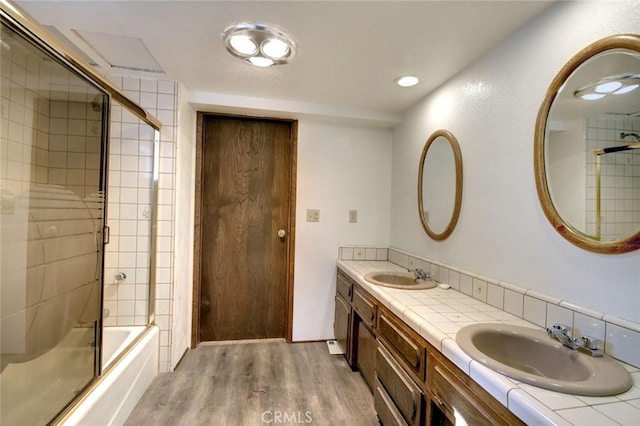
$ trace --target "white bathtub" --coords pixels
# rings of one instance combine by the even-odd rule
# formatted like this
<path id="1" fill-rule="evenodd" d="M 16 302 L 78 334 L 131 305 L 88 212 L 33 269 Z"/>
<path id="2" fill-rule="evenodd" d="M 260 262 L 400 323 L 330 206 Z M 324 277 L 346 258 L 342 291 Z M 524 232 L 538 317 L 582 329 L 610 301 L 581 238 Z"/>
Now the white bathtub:
<path id="1" fill-rule="evenodd" d="M 62 424 L 67 425 L 119 425 L 123 424 L 143 394 L 159 371 L 159 329 L 156 325 L 148 328 L 144 327 L 105 327 L 105 334 L 103 338 L 103 365 L 110 367 L 77 406 L 73 408 Z M 144 328 L 142 339 L 117 362 L 113 364 L 115 358 L 139 333 Z"/>
<path id="2" fill-rule="evenodd" d="M 119 354 L 140 334 L 147 328 L 144 326 L 132 326 L 128 327 L 104 327 L 102 347 L 103 347 L 102 358 L 102 366 L 103 370 L 112 363 Z"/>

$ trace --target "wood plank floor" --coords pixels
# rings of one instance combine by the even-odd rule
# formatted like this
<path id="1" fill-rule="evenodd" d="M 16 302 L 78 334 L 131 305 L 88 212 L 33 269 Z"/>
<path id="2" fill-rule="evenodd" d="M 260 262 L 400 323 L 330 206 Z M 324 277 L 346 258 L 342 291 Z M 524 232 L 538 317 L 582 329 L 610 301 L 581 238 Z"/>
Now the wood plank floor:
<path id="1" fill-rule="evenodd" d="M 373 397 L 359 373 L 351 371 L 342 355 L 330 355 L 325 342 L 287 344 L 283 341 L 263 341 L 256 343 L 241 343 L 218 345 L 202 345 L 188 352 L 176 371 L 157 376 L 128 419 L 126 425 L 212 425 L 247 426 L 251 425 L 311 423 L 317 425 L 378 425 L 373 405 Z"/>

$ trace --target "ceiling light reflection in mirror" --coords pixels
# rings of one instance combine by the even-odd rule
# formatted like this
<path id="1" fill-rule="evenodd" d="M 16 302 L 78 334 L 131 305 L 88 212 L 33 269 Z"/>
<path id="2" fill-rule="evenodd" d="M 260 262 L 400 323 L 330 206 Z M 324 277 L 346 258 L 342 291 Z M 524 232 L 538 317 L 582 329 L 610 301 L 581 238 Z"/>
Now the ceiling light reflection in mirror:
<path id="1" fill-rule="evenodd" d="M 536 129 L 534 154 L 538 195 L 545 214 L 556 230 L 567 240 L 584 249 L 604 253 L 626 252 L 640 247 L 640 143 L 633 136 L 640 133 L 640 90 L 636 90 L 640 85 L 640 36 L 622 35 L 601 40 L 579 52 L 556 76 L 540 109 Z"/>

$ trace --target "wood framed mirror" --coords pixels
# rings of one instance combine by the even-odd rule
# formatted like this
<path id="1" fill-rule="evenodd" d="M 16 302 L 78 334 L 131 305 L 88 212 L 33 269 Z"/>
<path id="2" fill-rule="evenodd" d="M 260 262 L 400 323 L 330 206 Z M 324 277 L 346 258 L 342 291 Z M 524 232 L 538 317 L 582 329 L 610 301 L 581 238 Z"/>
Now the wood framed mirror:
<path id="1" fill-rule="evenodd" d="M 462 181 L 463 175 L 461 150 L 458 142 L 451 132 L 442 129 L 436 131 L 427 139 L 420 158 L 418 174 L 418 207 L 420 220 L 425 231 L 432 239 L 440 241 L 446 239 L 453 231 L 458 221 L 461 208 L 462 194 Z"/>
<path id="2" fill-rule="evenodd" d="M 537 117 L 534 140 L 534 168 L 538 197 L 546 217 L 559 234 L 574 245 L 593 252 L 610 254 L 628 252 L 640 248 L 640 35 L 625 34 L 608 37 L 595 42 L 576 54 L 561 70 L 551 83 Z"/>

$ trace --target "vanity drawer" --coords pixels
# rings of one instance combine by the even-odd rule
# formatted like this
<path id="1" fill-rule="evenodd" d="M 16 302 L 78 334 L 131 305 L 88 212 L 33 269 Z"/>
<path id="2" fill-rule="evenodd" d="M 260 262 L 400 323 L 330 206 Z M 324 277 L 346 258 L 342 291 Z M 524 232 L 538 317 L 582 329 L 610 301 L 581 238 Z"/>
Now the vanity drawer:
<path id="1" fill-rule="evenodd" d="M 431 387 L 431 398 L 430 417 L 434 420 L 436 412 L 440 416 L 444 415 L 450 422 L 455 422 L 456 418 L 463 418 L 466 424 L 491 426 L 498 423 L 486 411 L 482 410 L 482 404 L 477 404 L 477 398 L 470 394 L 466 386 L 445 367 L 438 363 L 430 373 Z"/>
<path id="2" fill-rule="evenodd" d="M 379 345 L 376 357 L 376 374 L 378 379 L 404 419 L 408 424 L 415 425 L 420 424 L 423 410 L 423 394 L 420 388 L 393 358 L 391 354 L 383 347 Z"/>
<path id="3" fill-rule="evenodd" d="M 394 350 L 397 355 L 422 379 L 424 380 L 426 349 L 420 342 L 418 338 L 411 335 L 416 333 L 407 329 L 407 325 L 401 325 L 401 323 L 392 318 L 390 314 L 385 311 L 381 310 L 378 322 L 378 337 Z"/>
<path id="4" fill-rule="evenodd" d="M 337 293 L 341 295 L 344 299 L 350 302 L 352 301 L 352 297 L 353 285 L 349 278 L 345 276 L 339 271 L 337 275 L 336 285 L 336 289 Z"/>
<path id="5" fill-rule="evenodd" d="M 357 288 L 353 288 L 353 300 L 352 304 L 354 309 L 361 319 L 367 325 L 372 328 L 375 320 L 376 312 L 376 305 L 374 300 L 364 293 Z"/>
<path id="6" fill-rule="evenodd" d="M 381 383 L 377 379 L 375 383 L 374 402 L 374 408 L 380 421 L 383 426 L 406 426 L 408 425 L 386 391 Z"/>

